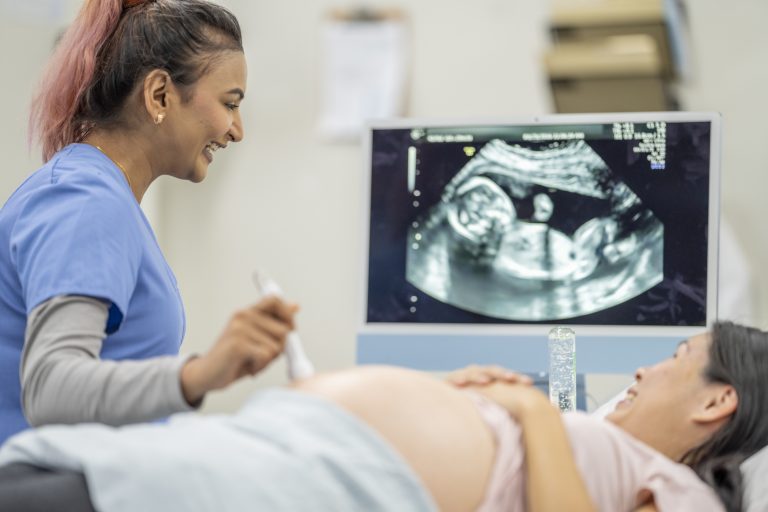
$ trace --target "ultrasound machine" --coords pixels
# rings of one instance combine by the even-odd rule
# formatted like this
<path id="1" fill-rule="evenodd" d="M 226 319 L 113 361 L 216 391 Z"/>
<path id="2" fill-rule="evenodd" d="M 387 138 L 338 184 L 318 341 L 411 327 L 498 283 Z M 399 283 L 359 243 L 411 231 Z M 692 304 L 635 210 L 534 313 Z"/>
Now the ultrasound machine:
<path id="1" fill-rule="evenodd" d="M 470 364 L 498 364 L 535 374 L 547 367 L 547 332 L 554 326 L 568 326 L 576 331 L 578 373 L 633 373 L 636 368 L 670 356 L 679 340 L 704 331 L 716 319 L 718 251 L 720 116 L 716 113 L 670 113 L 555 115 L 509 121 L 478 121 L 442 122 L 401 119 L 372 123 L 366 133 L 364 206 L 365 234 L 362 320 L 357 339 L 357 362 L 401 365 L 438 372 Z"/>

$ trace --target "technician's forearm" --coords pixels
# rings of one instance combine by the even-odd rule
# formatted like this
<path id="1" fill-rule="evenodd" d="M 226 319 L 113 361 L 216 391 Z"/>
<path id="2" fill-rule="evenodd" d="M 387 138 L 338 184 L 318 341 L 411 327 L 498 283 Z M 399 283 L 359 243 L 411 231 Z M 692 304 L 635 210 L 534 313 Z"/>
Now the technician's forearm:
<path id="1" fill-rule="evenodd" d="M 57 297 L 38 307 L 30 317 L 21 368 L 22 382 L 22 401 L 26 417 L 32 426 L 55 423 L 99 422 L 116 425 L 155 419 L 190 409 L 182 394 L 179 377 L 185 358 L 175 357 L 156 358 L 138 361 L 105 361 L 98 358 L 104 336 L 103 330 L 106 323 L 107 306 L 99 301 L 83 297 Z"/>
<path id="2" fill-rule="evenodd" d="M 58 358 L 52 359 L 37 370 L 43 377 L 32 393 L 24 392 L 24 410 L 29 423 L 34 426 L 56 423 L 96 422 L 117 425 L 158 419 L 174 413 L 192 409 L 187 404 L 179 399 L 179 373 L 181 360 L 177 358 L 168 358 L 121 362 L 78 359 L 62 355 Z"/>

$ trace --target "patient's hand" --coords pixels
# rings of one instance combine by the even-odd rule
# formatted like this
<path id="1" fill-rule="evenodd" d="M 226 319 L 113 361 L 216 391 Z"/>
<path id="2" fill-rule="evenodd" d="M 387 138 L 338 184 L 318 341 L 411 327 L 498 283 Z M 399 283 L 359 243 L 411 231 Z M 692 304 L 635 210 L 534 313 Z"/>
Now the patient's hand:
<path id="1" fill-rule="evenodd" d="M 507 410 L 514 419 L 520 421 L 532 415 L 537 415 L 541 413 L 549 414 L 554 408 L 545 394 L 535 387 L 516 384 L 505 382 L 497 381 L 493 383 L 482 387 L 475 388 L 475 391 L 481 393 Z"/>
<path id="2" fill-rule="evenodd" d="M 529 376 L 515 372 L 509 370 L 499 366 L 484 366 L 473 365 L 453 371 L 446 376 L 446 381 L 458 387 L 479 386 L 485 386 L 497 382 L 502 382 L 510 384 L 521 384 L 529 386 L 534 382 Z"/>

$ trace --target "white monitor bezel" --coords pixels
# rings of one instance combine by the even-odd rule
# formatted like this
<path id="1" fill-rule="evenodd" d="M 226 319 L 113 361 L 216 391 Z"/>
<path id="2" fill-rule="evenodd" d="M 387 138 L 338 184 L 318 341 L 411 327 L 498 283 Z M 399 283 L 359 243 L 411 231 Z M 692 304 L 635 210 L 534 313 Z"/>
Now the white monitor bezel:
<path id="1" fill-rule="evenodd" d="M 581 335 L 608 336 L 638 336 L 667 338 L 675 335 L 682 339 L 703 332 L 717 320 L 719 223 L 720 207 L 721 114 L 714 112 L 652 112 L 628 113 L 552 114 L 530 117 L 487 119 L 438 119 L 398 118 L 382 120 L 373 120 L 367 123 L 363 136 L 363 218 L 362 304 L 360 334 L 399 334 L 502 335 L 530 335 L 539 334 L 556 325 L 567 325 L 567 321 L 550 324 L 500 324 L 408 323 L 371 323 L 367 322 L 370 236 L 370 216 L 372 131 L 379 129 L 405 129 L 419 127 L 459 127 L 537 125 L 602 124 L 620 122 L 640 123 L 656 121 L 675 122 L 711 122 L 709 184 L 706 321 L 706 326 L 629 326 L 576 324 L 575 328 Z"/>

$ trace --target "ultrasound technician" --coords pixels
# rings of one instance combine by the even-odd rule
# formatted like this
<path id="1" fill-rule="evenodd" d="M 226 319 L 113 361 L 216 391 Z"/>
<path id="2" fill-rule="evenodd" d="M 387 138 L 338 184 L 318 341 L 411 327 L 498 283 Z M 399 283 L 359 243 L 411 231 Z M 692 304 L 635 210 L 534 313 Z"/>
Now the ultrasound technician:
<path id="1" fill-rule="evenodd" d="M 42 146 L 44 165 L 19 186 L 0 211 L 0 441 L 30 426 L 51 423 L 101 422 L 115 425 L 151 420 L 198 406 L 206 393 L 258 372 L 282 352 L 287 334 L 293 327 L 296 305 L 271 297 L 235 312 L 208 353 L 187 359 L 178 355 L 185 328 L 183 305 L 172 273 L 138 204 L 157 177 L 165 175 L 197 183 L 205 178 L 215 152 L 243 139 L 243 127 L 238 109 L 246 91 L 246 68 L 239 24 L 230 11 L 204 0 L 88 0 L 53 54 L 32 107 L 31 132 Z"/>

